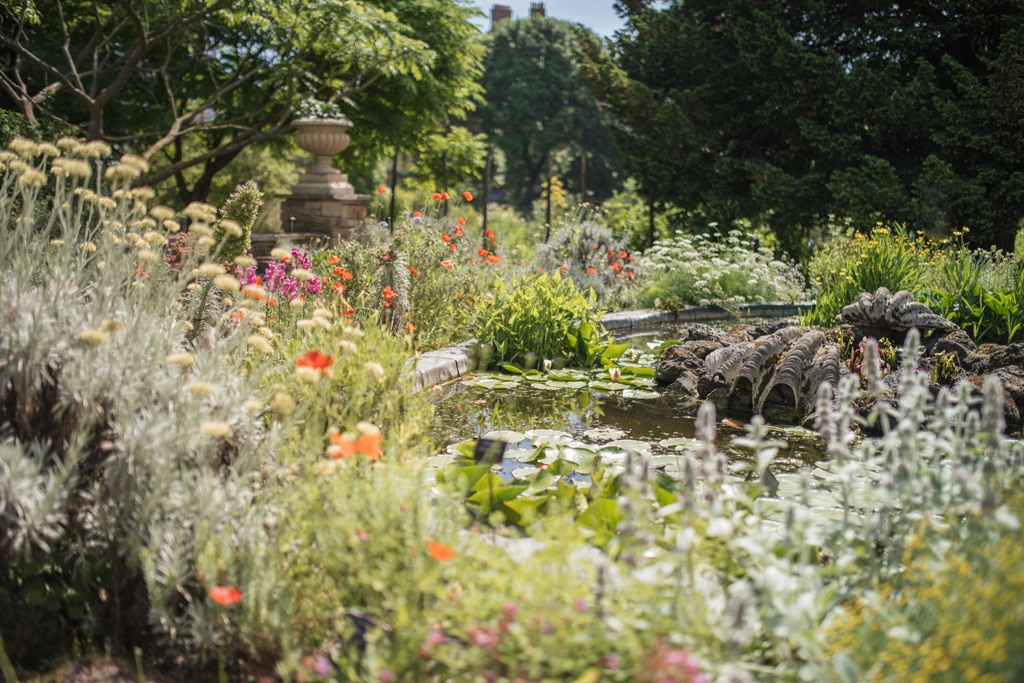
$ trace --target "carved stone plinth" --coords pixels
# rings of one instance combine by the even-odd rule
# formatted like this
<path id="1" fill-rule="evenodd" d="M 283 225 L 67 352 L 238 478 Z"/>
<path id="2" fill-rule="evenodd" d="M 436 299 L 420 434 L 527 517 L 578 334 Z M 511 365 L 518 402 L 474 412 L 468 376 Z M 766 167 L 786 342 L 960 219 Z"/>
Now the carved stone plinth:
<path id="1" fill-rule="evenodd" d="M 369 195 L 328 196 L 298 196 L 293 194 L 284 201 L 281 207 L 281 221 L 283 229 L 291 231 L 324 234 L 330 236 L 330 244 L 337 244 L 341 241 L 365 241 L 364 225 L 367 213 L 367 204 L 370 199 Z"/>

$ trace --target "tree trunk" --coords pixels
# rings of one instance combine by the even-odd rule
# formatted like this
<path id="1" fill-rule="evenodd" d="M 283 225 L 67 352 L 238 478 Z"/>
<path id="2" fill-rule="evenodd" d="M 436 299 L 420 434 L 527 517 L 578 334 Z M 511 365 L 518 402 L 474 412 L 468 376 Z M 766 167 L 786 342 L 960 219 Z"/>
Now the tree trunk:
<path id="1" fill-rule="evenodd" d="M 492 157 L 490 148 L 488 147 L 486 158 L 483 181 L 482 204 L 482 233 L 486 233 L 487 229 L 488 214 L 487 213 L 490 188 L 491 173 Z M 486 237 L 482 234 L 482 240 L 486 248 Z"/>

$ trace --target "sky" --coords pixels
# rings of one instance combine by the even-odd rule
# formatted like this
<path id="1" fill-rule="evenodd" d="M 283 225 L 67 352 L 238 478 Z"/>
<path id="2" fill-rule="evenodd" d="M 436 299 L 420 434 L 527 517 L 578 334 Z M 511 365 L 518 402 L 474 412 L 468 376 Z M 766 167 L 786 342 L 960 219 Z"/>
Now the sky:
<path id="1" fill-rule="evenodd" d="M 615 31 L 623 27 L 623 23 L 613 9 L 613 0 L 543 0 L 547 16 L 585 25 L 603 37 L 611 37 Z M 495 3 L 509 6 L 512 10 L 512 19 L 528 18 L 531 0 L 474 0 L 474 4 L 482 10 L 486 16 L 478 18 L 473 22 L 485 32 L 490 30 L 490 10 Z"/>

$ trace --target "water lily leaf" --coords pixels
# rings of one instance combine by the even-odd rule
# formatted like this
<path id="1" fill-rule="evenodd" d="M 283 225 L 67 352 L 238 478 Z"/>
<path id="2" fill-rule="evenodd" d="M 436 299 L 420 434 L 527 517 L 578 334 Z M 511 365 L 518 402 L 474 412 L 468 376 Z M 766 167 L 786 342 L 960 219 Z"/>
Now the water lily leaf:
<path id="1" fill-rule="evenodd" d="M 444 468 L 456 459 L 452 454 L 447 453 L 431 456 L 426 459 L 426 463 L 428 467 L 437 468 Z"/>
<path id="2" fill-rule="evenodd" d="M 637 452 L 645 451 L 650 449 L 651 445 L 647 442 L 636 440 L 622 439 L 624 440 L 617 440 L 604 445 L 605 448 L 617 448 L 628 451 Z"/>
<path id="3" fill-rule="evenodd" d="M 509 390 L 517 388 L 520 385 L 518 381 L 504 381 L 496 384 L 491 388 L 498 390 Z"/>
<path id="4" fill-rule="evenodd" d="M 529 476 L 541 471 L 538 467 L 529 465 L 516 468 L 511 471 L 511 475 L 516 479 L 521 480 L 526 480 Z"/>
<path id="5" fill-rule="evenodd" d="M 643 387 L 652 387 L 656 386 L 656 382 L 652 379 L 643 377 L 636 378 L 632 378 L 628 381 L 634 386 Z"/>
<path id="6" fill-rule="evenodd" d="M 622 438 L 627 435 L 624 431 L 612 428 L 595 428 L 584 431 L 584 435 L 590 439 L 600 441 L 608 441 Z"/>
<path id="7" fill-rule="evenodd" d="M 511 374 L 518 375 L 523 375 L 524 371 L 520 368 L 514 365 L 508 364 L 500 366 L 506 371 Z"/>
<path id="8" fill-rule="evenodd" d="M 520 432 L 508 430 L 495 430 L 485 434 L 480 438 L 501 441 L 508 443 L 518 443 L 527 439 L 526 435 Z"/>
<path id="9" fill-rule="evenodd" d="M 584 379 L 585 376 L 579 373 L 569 372 L 559 372 L 553 371 L 548 374 L 548 376 L 551 380 L 562 381 L 574 381 Z"/>
<path id="10" fill-rule="evenodd" d="M 623 397 L 635 399 L 646 400 L 657 399 L 661 395 L 657 392 L 633 389 L 623 391 Z"/>
<path id="11" fill-rule="evenodd" d="M 558 391 L 563 389 L 564 387 L 558 385 L 558 383 L 546 382 L 540 383 L 534 383 L 533 388 L 549 391 Z"/>
<path id="12" fill-rule="evenodd" d="M 671 448 L 693 450 L 699 446 L 700 442 L 694 438 L 683 438 L 670 438 L 661 440 L 658 445 L 663 448 Z"/>
<path id="13" fill-rule="evenodd" d="M 591 381 L 590 387 L 597 390 L 606 391 L 621 391 L 630 388 L 629 385 L 618 382 L 611 382 Z"/>
<path id="14" fill-rule="evenodd" d="M 583 448 L 573 448 L 568 450 L 564 453 L 565 459 L 575 464 L 576 470 L 583 474 L 592 474 L 594 469 L 595 462 L 598 456 L 597 452 L 591 449 Z"/>
<path id="15" fill-rule="evenodd" d="M 571 435 L 562 431 L 547 429 L 532 429 L 525 432 L 526 437 L 530 439 L 534 445 L 538 445 L 542 443 L 550 443 L 560 439 L 571 440 Z"/>
<path id="16" fill-rule="evenodd" d="M 622 366 L 622 371 L 623 375 L 633 375 L 637 377 L 655 377 L 655 368 L 635 366 Z"/>
<path id="17" fill-rule="evenodd" d="M 519 462 L 526 462 L 529 457 L 535 452 L 535 448 L 516 448 L 505 451 L 505 458 Z"/>

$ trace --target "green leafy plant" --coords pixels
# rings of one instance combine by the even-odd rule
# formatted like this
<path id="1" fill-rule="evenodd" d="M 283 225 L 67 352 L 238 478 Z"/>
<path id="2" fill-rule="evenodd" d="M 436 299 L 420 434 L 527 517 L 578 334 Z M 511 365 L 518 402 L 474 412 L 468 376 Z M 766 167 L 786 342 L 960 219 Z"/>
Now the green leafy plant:
<path id="1" fill-rule="evenodd" d="M 614 359 L 629 346 L 604 342 L 605 331 L 600 322 L 601 312 L 595 308 L 593 292 L 588 299 L 570 281 L 557 274 L 541 273 L 514 279 L 508 286 L 497 281 L 493 300 L 485 302 L 478 316 L 478 344 L 485 348 L 492 364 L 518 364 L 529 369 L 543 360 L 550 360 L 558 365 L 573 364 L 588 366 L 602 358 Z"/>
<path id="2" fill-rule="evenodd" d="M 851 231 L 836 235 L 817 250 L 808 265 L 809 278 L 815 285 L 815 308 L 803 316 L 802 323 L 827 327 L 835 323 L 836 316 L 862 292 L 874 293 L 879 287 L 886 287 L 892 292 L 908 290 L 916 294 L 921 292 L 934 265 L 935 254 L 939 247 L 921 237 L 908 234 L 903 226 L 896 224 L 893 228 L 879 227 L 866 234 Z"/>

